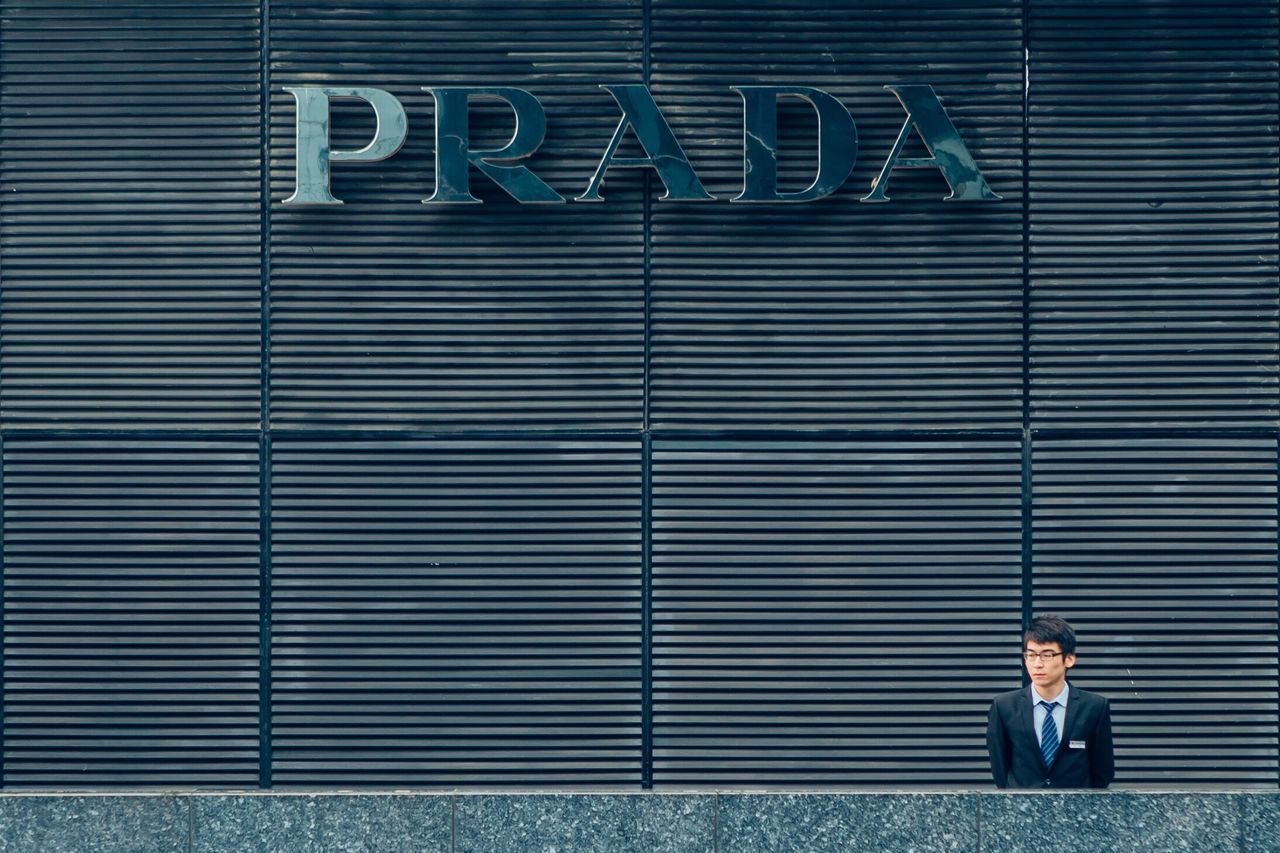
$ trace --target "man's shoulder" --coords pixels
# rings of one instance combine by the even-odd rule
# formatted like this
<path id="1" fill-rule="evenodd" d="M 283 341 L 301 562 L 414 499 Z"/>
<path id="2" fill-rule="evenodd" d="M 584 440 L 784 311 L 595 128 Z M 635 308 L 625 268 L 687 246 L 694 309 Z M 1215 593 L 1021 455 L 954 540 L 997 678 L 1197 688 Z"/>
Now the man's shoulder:
<path id="1" fill-rule="evenodd" d="M 1096 704 L 1105 704 L 1108 700 L 1100 694 L 1084 690 L 1071 684 L 1070 691 L 1070 701 L 1079 703 L 1084 706 Z M 1029 701 L 1028 686 L 999 694 L 993 699 L 992 704 L 997 706 L 1006 707 L 1012 706 L 1023 700 Z"/>

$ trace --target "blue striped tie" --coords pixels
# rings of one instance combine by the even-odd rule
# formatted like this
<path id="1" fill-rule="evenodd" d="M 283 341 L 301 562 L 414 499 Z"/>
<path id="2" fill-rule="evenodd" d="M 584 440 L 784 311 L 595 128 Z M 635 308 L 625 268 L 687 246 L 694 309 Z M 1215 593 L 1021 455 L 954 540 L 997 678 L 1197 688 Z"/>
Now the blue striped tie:
<path id="1" fill-rule="evenodd" d="M 1059 746 L 1059 736 L 1053 716 L 1053 710 L 1058 706 L 1058 702 L 1048 702 L 1042 701 L 1038 703 L 1045 708 L 1046 714 L 1042 728 L 1041 749 L 1045 766 L 1049 768 L 1052 764 Z"/>

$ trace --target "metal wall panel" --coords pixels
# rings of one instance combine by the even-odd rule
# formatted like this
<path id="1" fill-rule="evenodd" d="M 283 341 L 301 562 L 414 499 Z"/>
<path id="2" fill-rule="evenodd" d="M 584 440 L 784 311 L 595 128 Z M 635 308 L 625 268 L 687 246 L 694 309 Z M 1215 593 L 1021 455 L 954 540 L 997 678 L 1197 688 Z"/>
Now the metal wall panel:
<path id="1" fill-rule="evenodd" d="M 260 405 L 260 34 L 258 2 L 118 2 L 89 4 L 60 0 L 6 3 L 0 13 L 0 251 L 3 255 L 3 287 L 0 291 L 0 419 L 5 427 L 208 428 L 257 427 Z"/>
<path id="2" fill-rule="evenodd" d="M 653 295 L 651 403 L 654 427 L 730 428 L 987 427 L 1018 425 L 1021 411 L 1022 254 L 1021 202 L 1022 74 L 1021 5 L 1015 1 L 957 5 L 929 0 L 902 5 L 720 0 L 693 3 L 654 0 L 652 27 L 653 88 L 712 193 L 724 200 L 742 188 L 742 103 L 730 84 L 808 84 L 839 96 L 856 120 L 861 151 L 852 177 L 834 197 L 806 204 L 656 204 L 652 217 Z M 1003 204 L 944 204 L 948 189 L 938 170 L 897 170 L 890 181 L 890 204 L 859 204 L 892 148 L 906 114 L 893 95 L 881 88 L 888 83 L 931 83 Z M 814 179 L 814 117 L 810 107 L 783 110 L 781 170 L 784 189 L 801 189 Z"/>
<path id="3" fill-rule="evenodd" d="M 258 449 L 256 440 L 76 438 L 10 438 L 5 441 L 4 686 L 4 782 L 23 787 L 252 786 L 258 781 Z"/>
<path id="4" fill-rule="evenodd" d="M 1029 138 L 1033 409 L 1036 427 L 1140 425 L 1274 425 L 1277 418 L 1277 58 L 1277 5 L 1271 0 L 1216 5 L 1201 3 L 1070 2 L 1031 0 L 1028 36 L 1030 53 Z"/>
<path id="5" fill-rule="evenodd" d="M 1277 663 L 1275 654 L 1277 537 L 1276 441 L 1272 438 L 1198 437 L 1046 440 L 1035 442 L 1034 607 L 1071 614 L 1083 642 L 1074 681 L 1112 699 L 1117 748 L 1118 782 L 1264 781 L 1274 784 L 1277 776 Z"/>
<path id="6" fill-rule="evenodd" d="M 732 443 L 655 442 L 653 465 L 654 747 L 655 783 L 867 783 L 921 784 L 980 783 L 989 780 L 983 734 L 990 697 L 1017 684 L 1020 613 L 1020 467 L 1017 441 L 736 442 Z"/>
<path id="7" fill-rule="evenodd" d="M 431 3 L 272 2 L 271 103 L 272 199 L 281 200 L 292 192 L 295 106 L 281 86 L 296 84 L 368 85 L 388 89 L 405 104 L 410 131 L 404 150 L 383 163 L 334 167 L 334 188 L 342 208 L 298 209 L 273 205 L 271 213 L 272 415 L 275 426 L 468 429 L 637 428 L 641 423 L 644 366 L 643 263 L 644 234 L 638 177 L 609 182 L 607 204 L 519 205 L 479 175 L 472 184 L 485 205 L 422 205 L 434 190 L 434 101 L 419 88 L 434 85 L 505 85 L 529 88 L 548 112 L 548 138 L 529 166 L 564 195 L 582 193 L 618 119 L 617 107 L 598 83 L 639 82 L 643 39 L 639 0 L 538 5 L 500 4 L 440 7 Z M 336 112 L 334 143 L 359 148 L 373 135 L 372 110 L 354 104 Z M 492 104 L 475 108 L 475 141 L 499 147 L 511 138 L 511 110 Z"/>
<path id="8" fill-rule="evenodd" d="M 604 441 L 278 441 L 273 451 L 273 672 L 274 781 L 277 785 L 579 783 L 638 783 L 640 774 L 640 573 L 641 469 L 639 440 Z"/>

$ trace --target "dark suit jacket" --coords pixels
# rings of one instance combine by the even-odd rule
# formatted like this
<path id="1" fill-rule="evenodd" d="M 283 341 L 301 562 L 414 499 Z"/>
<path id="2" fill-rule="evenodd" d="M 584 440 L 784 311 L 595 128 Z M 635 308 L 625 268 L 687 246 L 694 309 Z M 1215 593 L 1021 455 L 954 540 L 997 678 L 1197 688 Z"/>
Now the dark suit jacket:
<path id="1" fill-rule="evenodd" d="M 1045 767 L 1034 727 L 1033 707 L 1029 687 L 1002 694 L 993 701 L 989 712 L 987 740 L 993 777 L 998 788 L 1105 788 L 1114 780 L 1114 757 L 1109 702 L 1106 698 L 1068 685 L 1069 692 L 1059 749 L 1050 768 Z"/>

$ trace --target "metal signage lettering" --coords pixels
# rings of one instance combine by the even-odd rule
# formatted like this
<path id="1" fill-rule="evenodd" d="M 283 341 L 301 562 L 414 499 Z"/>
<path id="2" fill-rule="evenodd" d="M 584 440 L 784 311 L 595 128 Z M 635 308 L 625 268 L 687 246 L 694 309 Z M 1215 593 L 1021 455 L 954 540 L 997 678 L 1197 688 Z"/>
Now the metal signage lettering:
<path id="1" fill-rule="evenodd" d="M 513 88 L 424 87 L 436 100 L 436 191 L 425 203 L 482 203 L 470 193 L 470 168 L 472 164 L 520 203 L 562 203 L 566 200 L 523 165 L 498 165 L 488 160 L 514 160 L 529 156 L 540 146 L 546 131 L 545 111 L 535 97 L 525 90 Z M 514 110 L 516 122 L 512 138 L 502 149 L 476 150 L 470 148 L 469 102 L 472 97 L 503 100 Z"/>
<path id="2" fill-rule="evenodd" d="M 858 134 L 852 116 L 838 99 L 824 91 L 807 87 L 739 86 L 733 88 L 742 97 L 744 104 L 744 168 L 743 191 L 730 202 L 804 202 L 824 197 L 836 191 L 853 171 L 858 149 Z M 807 188 L 798 192 L 782 193 L 777 192 L 777 99 L 782 96 L 800 97 L 814 107 L 818 116 L 818 170 L 814 182 Z"/>
<path id="3" fill-rule="evenodd" d="M 1000 199 L 989 187 L 931 86 L 927 85 L 902 85 L 883 87 L 894 94 L 907 112 L 907 118 L 881 171 L 872 184 L 872 192 L 859 200 L 863 202 L 888 202 L 886 192 L 890 173 L 895 168 L 939 168 L 953 193 L 943 200 L 992 201 Z M 931 154 L 928 158 L 900 158 L 901 151 L 914 126 Z"/>
<path id="4" fill-rule="evenodd" d="M 645 85 L 640 84 L 601 86 L 609 91 L 622 110 L 623 115 L 585 192 L 575 201 L 603 201 L 598 191 L 606 170 L 612 165 L 626 167 L 653 167 L 666 188 L 666 193 L 658 199 L 695 201 L 714 200 L 706 191 L 689 162 L 670 127 Z M 646 157 L 617 159 L 615 153 L 628 127 L 632 128 L 644 151 Z"/>
<path id="5" fill-rule="evenodd" d="M 743 188 L 731 203 L 792 203 L 813 201 L 834 194 L 853 171 L 859 149 L 856 123 L 842 103 L 829 93 L 807 86 L 731 86 L 743 100 Z M 522 204 L 563 203 L 567 200 L 524 165 L 512 162 L 531 156 L 545 139 L 546 112 L 535 96 L 520 87 L 423 87 L 436 101 L 435 153 L 436 191 L 423 204 L 480 204 L 469 188 L 473 167 Z M 396 155 L 406 140 L 409 125 L 403 105 L 387 91 L 369 87 L 286 86 L 297 104 L 295 190 L 282 204 L 293 206 L 330 206 L 344 204 L 330 192 L 331 162 L 376 162 Z M 938 168 L 951 190 L 945 201 L 987 202 L 1001 200 L 988 184 L 931 85 L 884 85 L 900 102 L 907 116 L 893 147 L 862 203 L 888 203 L 888 182 L 895 168 Z M 622 111 L 621 118 L 592 177 L 576 202 L 603 202 L 600 189 L 609 168 L 652 168 L 666 189 L 659 201 L 715 201 L 707 192 L 648 88 L 641 84 L 603 85 Z M 817 169 L 813 183 L 802 191 L 780 192 L 777 187 L 777 103 L 783 97 L 801 98 L 812 106 L 818 118 Z M 375 111 L 376 125 L 372 140 L 359 150 L 333 150 L 330 145 L 330 100 L 339 98 L 363 100 Z M 515 127 L 510 142 L 498 149 L 473 149 L 470 142 L 469 103 L 478 98 L 497 99 L 513 110 Z M 635 135 L 645 156 L 620 158 L 615 153 L 629 130 Z M 903 158 L 902 151 L 913 132 L 918 134 L 931 156 Z"/>
<path id="6" fill-rule="evenodd" d="M 296 133 L 297 139 L 295 192 L 282 203 L 289 205 L 339 205 L 343 203 L 330 193 L 330 162 L 374 162 L 386 159 L 398 152 L 407 138 L 407 117 L 401 102 L 385 90 L 366 87 L 283 87 L 294 96 L 297 106 Z M 373 140 L 363 148 L 356 151 L 331 151 L 329 140 L 330 98 L 352 98 L 366 101 L 374 110 L 377 123 Z"/>

